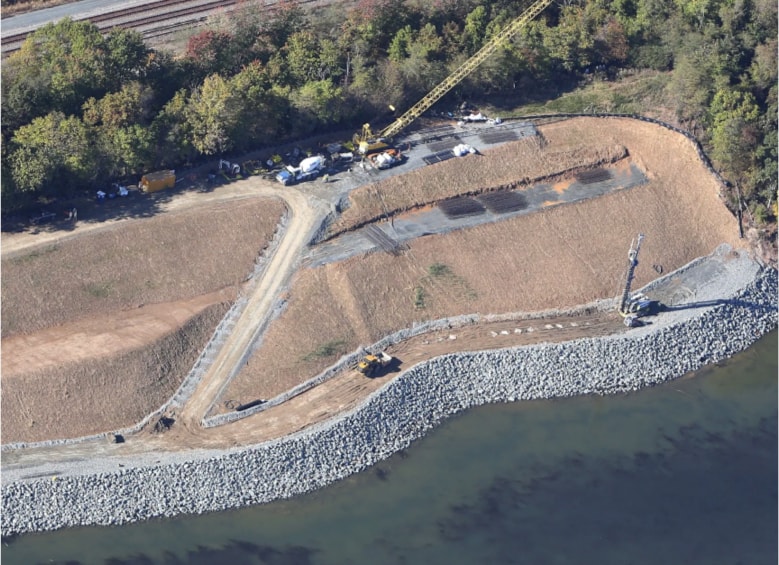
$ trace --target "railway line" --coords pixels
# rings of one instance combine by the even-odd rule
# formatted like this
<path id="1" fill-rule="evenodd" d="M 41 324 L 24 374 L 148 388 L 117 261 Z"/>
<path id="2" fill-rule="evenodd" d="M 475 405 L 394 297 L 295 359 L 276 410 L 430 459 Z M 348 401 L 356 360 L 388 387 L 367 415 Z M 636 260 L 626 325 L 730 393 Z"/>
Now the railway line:
<path id="1" fill-rule="evenodd" d="M 137 30 L 147 39 L 157 39 L 203 22 L 210 16 L 220 11 L 225 12 L 235 9 L 238 4 L 245 4 L 239 0 L 155 0 L 141 4 L 137 4 L 116 10 L 101 11 L 74 17 L 76 21 L 88 20 L 94 24 L 103 32 L 119 27 L 120 28 Z M 7 56 L 20 49 L 25 39 L 38 28 L 33 28 L 2 35 L 2 56 Z M 303 7 L 317 7 L 330 3 L 322 0 L 302 0 L 298 3 Z M 258 8 L 263 10 L 272 9 L 279 0 L 254 3 Z"/>

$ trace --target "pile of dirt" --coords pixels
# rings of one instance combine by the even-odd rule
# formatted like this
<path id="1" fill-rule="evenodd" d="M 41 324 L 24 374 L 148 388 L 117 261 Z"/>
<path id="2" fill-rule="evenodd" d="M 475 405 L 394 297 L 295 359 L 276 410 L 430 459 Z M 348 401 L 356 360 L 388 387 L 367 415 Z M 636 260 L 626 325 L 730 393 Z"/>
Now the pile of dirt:
<path id="1" fill-rule="evenodd" d="M 95 359 L 87 363 L 69 363 L 36 371 L 2 376 L 2 443 L 29 442 L 84 436 L 131 426 L 162 405 L 175 391 L 192 366 L 217 325 L 229 307 L 229 303 L 220 303 L 209 307 L 188 321 L 183 327 L 148 346 L 113 356 Z"/>
<path id="2" fill-rule="evenodd" d="M 75 320 L 154 303 L 182 300 L 241 283 L 250 271 L 254 262 L 274 233 L 284 206 L 276 199 L 254 198 L 208 205 L 207 209 L 193 209 L 117 225 L 114 229 L 103 230 L 31 250 L 2 260 L 2 337 L 29 333 Z"/>
<path id="3" fill-rule="evenodd" d="M 329 227 L 328 239 L 374 220 L 458 195 L 482 192 L 499 188 L 525 186 L 531 183 L 564 175 L 572 171 L 592 168 L 618 161 L 628 156 L 626 148 L 618 143 L 585 145 L 574 147 L 561 147 L 546 142 L 542 136 L 536 136 L 485 151 L 483 155 L 472 155 L 435 164 L 356 189 L 349 195 L 350 207 Z"/>
<path id="4" fill-rule="evenodd" d="M 741 247 L 736 221 L 719 199 L 719 186 L 700 162 L 691 143 L 682 136 L 655 125 L 629 120 L 578 119 L 542 127 L 550 152 L 576 151 L 578 147 L 623 146 L 649 178 L 649 183 L 576 204 L 551 207 L 539 213 L 442 235 L 423 237 L 409 243 L 410 250 L 399 256 L 377 253 L 299 272 L 292 286 L 287 309 L 269 329 L 260 348 L 226 392 L 225 399 L 268 398 L 298 384 L 334 362 L 342 354 L 419 321 L 476 312 L 483 314 L 564 308 L 619 294 L 626 268 L 628 246 L 639 231 L 646 235 L 635 285 L 643 285 L 658 276 L 654 266 L 668 272 L 714 250 L 722 242 Z M 532 170 L 524 152 L 514 150 L 520 142 L 480 157 L 486 169 L 522 170 L 522 176 L 538 176 L 550 165 L 538 162 L 539 170 Z M 431 166 L 417 172 L 415 178 L 428 187 L 440 181 L 440 171 Z"/>

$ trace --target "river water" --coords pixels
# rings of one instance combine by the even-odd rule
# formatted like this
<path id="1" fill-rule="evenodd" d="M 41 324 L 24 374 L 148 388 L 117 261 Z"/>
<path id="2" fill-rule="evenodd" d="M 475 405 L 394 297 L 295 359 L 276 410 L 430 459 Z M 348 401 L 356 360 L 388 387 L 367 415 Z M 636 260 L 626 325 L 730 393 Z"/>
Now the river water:
<path id="1" fill-rule="evenodd" d="M 304 497 L 241 510 L 111 528 L 85 528 L 19 537 L 2 548 L 2 564 L 75 563 L 108 565 L 307 564 L 527 563 L 532 565 L 697 563 L 704 564 L 776 564 L 777 550 L 777 335 L 775 331 L 748 350 L 724 364 L 659 387 L 618 397 L 593 397 L 487 406 L 469 411 L 453 419 L 410 448 L 366 472 Z"/>

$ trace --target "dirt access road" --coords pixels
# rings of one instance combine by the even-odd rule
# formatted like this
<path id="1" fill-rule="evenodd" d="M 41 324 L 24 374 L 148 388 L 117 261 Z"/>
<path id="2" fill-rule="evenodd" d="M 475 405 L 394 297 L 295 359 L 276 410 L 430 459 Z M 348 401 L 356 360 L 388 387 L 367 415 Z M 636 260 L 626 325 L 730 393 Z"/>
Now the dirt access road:
<path id="1" fill-rule="evenodd" d="M 209 191 L 189 190 L 178 192 L 173 195 L 163 192 L 155 193 L 143 196 L 152 200 L 157 209 L 158 214 L 181 211 L 218 202 L 261 196 L 268 196 L 282 198 L 286 192 L 276 189 L 276 184 L 255 177 L 243 182 L 235 182 L 217 186 Z M 135 220 L 131 217 L 117 217 L 100 221 L 93 221 L 89 219 L 81 219 L 66 232 L 58 229 L 49 230 L 33 227 L 17 233 L 3 232 L 0 247 L 3 259 L 11 258 L 35 248 L 75 238 L 88 232 L 92 233 L 114 229 L 119 224 Z"/>
<path id="2" fill-rule="evenodd" d="M 280 195 L 287 204 L 289 212 L 289 222 L 285 229 L 284 236 L 278 247 L 274 250 L 260 282 L 255 287 L 237 323 L 202 381 L 179 415 L 180 422 L 192 432 L 200 429 L 200 422 L 225 384 L 243 365 L 251 347 L 269 316 L 278 296 L 292 275 L 297 262 L 309 240 L 313 228 L 324 219 L 326 211 L 322 206 L 315 208 L 304 194 L 293 188 L 278 189 L 268 187 L 269 181 L 259 181 L 264 191 Z"/>

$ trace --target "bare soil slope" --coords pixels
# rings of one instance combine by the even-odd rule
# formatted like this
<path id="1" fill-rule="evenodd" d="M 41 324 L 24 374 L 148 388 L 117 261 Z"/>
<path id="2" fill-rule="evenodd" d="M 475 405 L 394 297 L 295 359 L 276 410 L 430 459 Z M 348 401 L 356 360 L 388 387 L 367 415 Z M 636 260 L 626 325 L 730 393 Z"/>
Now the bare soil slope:
<path id="1" fill-rule="evenodd" d="M 458 195 L 496 189 L 507 186 L 527 185 L 532 182 L 554 176 L 558 176 L 575 169 L 585 169 L 615 162 L 625 157 L 627 152 L 623 145 L 613 140 L 581 145 L 562 146 L 547 143 L 543 136 L 536 136 L 485 151 L 484 155 L 472 155 L 435 164 L 356 189 L 350 195 L 350 206 L 330 227 L 328 236 L 331 237 L 372 220 Z"/>
<path id="2" fill-rule="evenodd" d="M 191 368 L 214 329 L 229 307 L 229 303 L 221 302 L 210 306 L 184 323 L 182 327 L 148 344 L 84 362 L 69 362 L 36 370 L 9 375 L 3 373 L 2 394 L 2 443 L 43 441 L 54 438 L 76 437 L 120 429 L 137 423 L 171 397 Z"/>
<path id="3" fill-rule="evenodd" d="M 736 221 L 720 201 L 718 185 L 699 160 L 691 143 L 680 135 L 660 127 L 633 120 L 576 119 L 541 127 L 549 149 L 563 153 L 585 146 L 625 146 L 633 159 L 646 173 L 649 184 L 574 205 L 551 207 L 540 213 L 439 236 L 416 239 L 401 257 L 377 253 L 300 272 L 291 290 L 287 309 L 266 333 L 263 344 L 224 395 L 224 400 L 242 401 L 271 397 L 310 377 L 335 361 L 340 355 L 418 321 L 475 312 L 482 314 L 564 308 L 619 294 L 630 242 L 639 231 L 647 235 L 635 284 L 642 285 L 657 277 L 653 264 L 667 272 L 710 252 L 723 241 L 740 247 Z M 530 169 L 524 152 L 512 150 L 519 142 L 481 157 L 481 166 L 522 170 L 522 176 L 541 176 Z M 446 163 L 414 172 L 429 185 L 437 182 Z M 355 203 L 354 219 L 363 213 Z"/>
<path id="4" fill-rule="evenodd" d="M 249 197 L 168 213 L 150 219 L 118 223 L 107 228 L 11 255 L 2 261 L 3 340 L 2 411 L 2 443 L 80 436 L 133 424 L 163 403 L 176 390 L 273 234 L 284 207 L 277 199 Z"/>
<path id="5" fill-rule="evenodd" d="M 32 332 L 71 321 L 148 304 L 187 299 L 242 282 L 250 271 L 253 263 L 274 232 L 283 208 L 277 200 L 258 198 L 210 204 L 205 208 L 193 209 L 117 225 L 110 229 L 88 234 L 39 248 L 2 260 L 2 337 Z"/>

